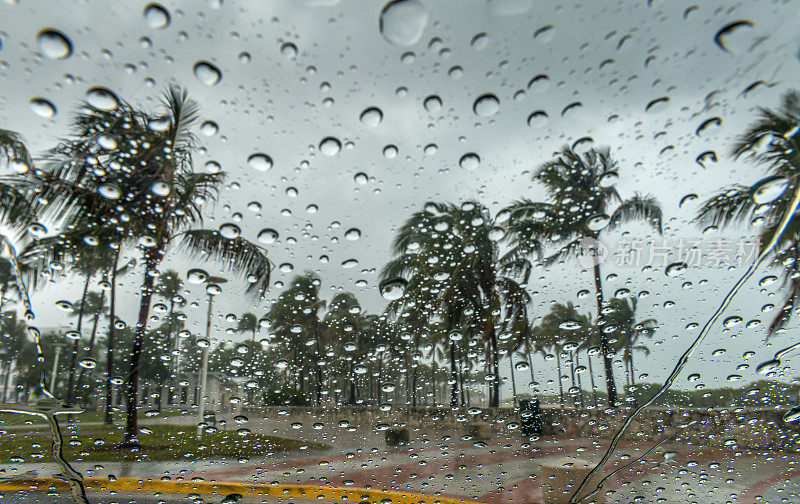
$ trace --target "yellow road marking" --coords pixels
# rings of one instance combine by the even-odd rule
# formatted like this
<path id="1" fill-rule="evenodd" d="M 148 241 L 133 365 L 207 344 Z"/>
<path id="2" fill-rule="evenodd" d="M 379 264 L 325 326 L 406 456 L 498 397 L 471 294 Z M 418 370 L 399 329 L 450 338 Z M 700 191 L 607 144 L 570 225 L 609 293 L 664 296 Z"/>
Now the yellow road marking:
<path id="1" fill-rule="evenodd" d="M 457 498 L 396 491 L 384 491 L 375 489 L 319 486 L 299 484 L 267 484 L 236 482 L 198 482 L 167 480 L 154 480 L 130 477 L 120 477 L 113 480 L 105 478 L 84 478 L 84 484 L 87 490 L 149 491 L 154 492 L 216 494 L 225 495 L 235 493 L 246 495 L 289 497 L 303 497 L 327 500 L 344 500 L 357 502 L 367 500 L 379 503 L 385 499 L 394 504 L 481 504 L 477 502 Z M 54 478 L 35 478 L 27 479 L 0 480 L 0 491 L 41 491 L 68 490 L 67 482 Z"/>

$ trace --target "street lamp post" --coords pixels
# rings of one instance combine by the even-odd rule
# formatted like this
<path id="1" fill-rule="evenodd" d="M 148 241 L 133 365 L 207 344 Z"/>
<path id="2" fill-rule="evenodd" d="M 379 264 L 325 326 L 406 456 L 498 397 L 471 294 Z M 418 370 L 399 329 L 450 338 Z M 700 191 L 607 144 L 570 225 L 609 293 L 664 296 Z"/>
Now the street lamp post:
<path id="1" fill-rule="evenodd" d="M 198 414 L 198 437 L 202 434 L 205 410 L 205 399 L 207 383 L 208 367 L 209 351 L 211 344 L 211 330 L 212 318 L 213 300 L 214 296 L 221 293 L 221 287 L 216 283 L 211 283 L 206 286 L 206 291 L 208 295 L 208 305 L 206 331 L 205 337 L 206 345 L 203 349 L 202 358 L 199 395 Z M 224 279 L 214 278 L 217 282 L 221 283 L 225 281 Z"/>
<path id="2" fill-rule="evenodd" d="M 62 345 L 55 345 L 55 352 L 49 387 L 49 390 L 52 395 L 54 393 L 57 374 L 57 371 L 60 354 L 62 349 Z"/>

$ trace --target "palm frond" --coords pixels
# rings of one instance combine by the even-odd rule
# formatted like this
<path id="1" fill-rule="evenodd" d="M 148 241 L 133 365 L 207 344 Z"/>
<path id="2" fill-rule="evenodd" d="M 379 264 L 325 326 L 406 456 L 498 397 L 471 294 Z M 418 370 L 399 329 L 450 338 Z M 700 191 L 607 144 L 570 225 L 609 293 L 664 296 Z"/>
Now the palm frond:
<path id="1" fill-rule="evenodd" d="M 615 210 L 611 216 L 608 224 L 605 229 L 612 230 L 618 227 L 622 224 L 634 221 L 643 221 L 660 234 L 663 232 L 662 225 L 663 219 L 662 210 L 655 197 L 649 195 L 645 196 L 637 193 L 634 196 L 622 202 Z"/>
<path id="2" fill-rule="evenodd" d="M 223 268 L 245 277 L 248 282 L 247 292 L 260 298 L 264 296 L 268 290 L 272 265 L 267 256 L 266 250 L 241 237 L 231 239 L 223 237 L 218 231 L 201 229 L 187 231 L 179 235 L 180 242 L 178 246 L 192 258 L 198 258 L 213 261 L 221 264 Z"/>

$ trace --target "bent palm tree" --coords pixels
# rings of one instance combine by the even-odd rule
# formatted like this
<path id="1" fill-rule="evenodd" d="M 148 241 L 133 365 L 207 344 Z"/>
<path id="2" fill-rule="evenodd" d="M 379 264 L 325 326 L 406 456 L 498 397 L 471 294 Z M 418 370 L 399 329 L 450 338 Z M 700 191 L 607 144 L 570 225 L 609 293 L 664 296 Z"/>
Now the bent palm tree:
<path id="1" fill-rule="evenodd" d="M 733 147 L 733 155 L 738 158 L 747 157 L 757 164 L 764 166 L 768 176 L 751 185 L 735 184 L 721 190 L 707 199 L 698 211 L 695 221 L 702 226 L 726 227 L 740 224 L 746 221 L 758 226 L 759 253 L 768 244 L 774 235 L 781 220 L 788 210 L 800 179 L 800 91 L 792 90 L 785 93 L 778 109 L 759 108 L 758 117 L 737 140 Z M 785 327 L 800 304 L 800 223 L 794 218 L 782 234 L 773 252 L 774 264 L 782 266 L 783 285 L 787 288 L 787 295 L 782 308 L 773 319 L 769 327 L 769 336 Z"/>
<path id="2" fill-rule="evenodd" d="M 489 406 L 498 408 L 500 400 L 498 326 L 519 328 L 527 326 L 527 310 L 528 296 L 520 284 L 500 271 L 498 267 L 498 241 L 504 234 L 484 206 L 474 201 L 467 201 L 460 206 L 442 203 L 427 203 L 424 210 L 415 213 L 399 228 L 392 247 L 395 258 L 385 265 L 381 273 L 382 282 L 395 282 L 402 278 L 407 284 L 403 296 L 390 302 L 387 308 L 389 312 L 398 314 L 403 324 L 417 332 L 425 324 L 441 321 L 448 331 L 465 329 L 478 335 L 487 350 L 488 380 L 491 384 Z"/>
<path id="3" fill-rule="evenodd" d="M 565 146 L 557 157 L 539 167 L 533 178 L 547 189 L 549 202 L 537 202 L 527 199 L 519 200 L 508 207 L 507 236 L 511 248 L 501 261 L 509 271 L 529 277 L 532 266 L 529 260 L 530 256 L 540 254 L 544 247 L 559 247 L 556 251 L 543 258 L 540 263 L 548 267 L 576 253 L 583 246 L 628 222 L 641 220 L 658 232 L 662 232 L 662 211 L 655 197 L 636 194 L 628 199 L 622 198 L 612 183 L 618 176 L 619 166 L 611 157 L 608 149 L 594 150 L 581 154 Z M 612 366 L 612 349 L 603 331 L 598 330 L 610 407 L 614 407 L 617 395 Z M 600 261 L 594 261 L 593 267 L 597 313 L 601 326 L 604 301 Z"/>
<path id="4" fill-rule="evenodd" d="M 59 212 L 72 222 L 83 222 L 93 233 L 83 239 L 96 245 L 105 228 L 117 237 L 116 246 L 135 243 L 143 258 L 144 272 L 135 334 L 130 356 L 130 366 L 127 378 L 126 419 L 124 446 L 137 446 L 137 397 L 139 369 L 158 267 L 168 251 L 173 247 L 187 254 L 188 258 L 216 261 L 229 271 L 234 271 L 247 278 L 249 294 L 263 296 L 268 286 L 271 267 L 264 249 L 239 236 L 238 228 L 229 225 L 224 234 L 217 230 L 199 228 L 203 221 L 203 203 L 214 199 L 225 177 L 224 173 L 199 173 L 194 171 L 193 156 L 198 144 L 190 129 L 197 122 L 199 107 L 181 87 L 171 86 L 162 99 L 163 113 L 152 114 L 139 110 L 120 100 L 111 110 L 102 110 L 86 105 L 79 112 L 74 122 L 76 132 L 72 138 L 64 141 L 48 155 L 50 170 L 38 172 L 35 181 L 39 201 L 47 201 L 46 209 L 51 213 Z"/>

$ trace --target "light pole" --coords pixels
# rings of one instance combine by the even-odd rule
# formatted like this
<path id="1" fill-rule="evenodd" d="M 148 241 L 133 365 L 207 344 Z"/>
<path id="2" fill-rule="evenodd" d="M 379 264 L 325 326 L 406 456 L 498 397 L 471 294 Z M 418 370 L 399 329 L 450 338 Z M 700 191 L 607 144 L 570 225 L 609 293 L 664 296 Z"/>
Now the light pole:
<path id="1" fill-rule="evenodd" d="M 57 372 L 58 365 L 60 354 L 62 349 L 62 345 L 55 345 L 55 352 L 50 382 L 49 387 L 50 394 L 54 394 Z"/>
<path id="2" fill-rule="evenodd" d="M 227 280 L 220 278 L 213 277 L 208 280 L 215 280 L 217 283 L 210 283 L 206 286 L 206 291 L 208 295 L 208 304 L 207 319 L 205 339 L 205 347 L 203 348 L 201 370 L 198 411 L 198 437 L 202 434 L 205 409 L 205 398 L 207 383 L 208 366 L 209 350 L 211 346 L 211 331 L 213 300 L 214 296 L 222 292 L 221 287 L 217 284 L 223 283 Z"/>

